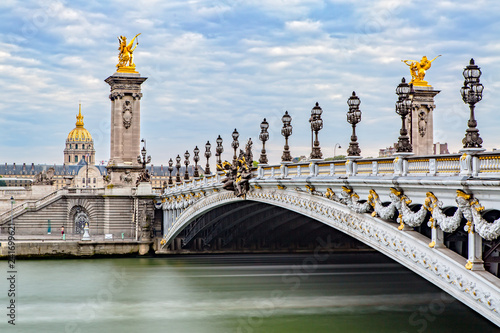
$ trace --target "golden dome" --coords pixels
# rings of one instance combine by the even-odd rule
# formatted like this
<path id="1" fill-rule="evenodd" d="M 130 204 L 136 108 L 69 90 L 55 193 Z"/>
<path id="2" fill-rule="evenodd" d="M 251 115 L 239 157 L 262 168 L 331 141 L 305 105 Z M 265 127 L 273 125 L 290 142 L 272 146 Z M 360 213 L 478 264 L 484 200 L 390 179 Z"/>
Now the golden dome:
<path id="1" fill-rule="evenodd" d="M 76 117 L 77 121 L 76 122 L 76 126 L 68 135 L 67 140 L 72 141 L 92 141 L 92 137 L 90 133 L 84 127 L 83 117 L 81 113 L 81 105 L 80 103 L 79 109 L 79 113 Z"/>

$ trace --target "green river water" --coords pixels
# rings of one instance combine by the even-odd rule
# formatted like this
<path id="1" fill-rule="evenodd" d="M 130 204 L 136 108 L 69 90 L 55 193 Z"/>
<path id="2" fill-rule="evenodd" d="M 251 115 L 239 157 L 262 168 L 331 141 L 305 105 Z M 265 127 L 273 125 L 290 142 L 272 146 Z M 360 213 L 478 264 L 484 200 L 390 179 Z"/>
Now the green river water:
<path id="1" fill-rule="evenodd" d="M 0 284 L 0 300 L 3 310 L 0 332 L 164 332 L 213 333 L 236 332 L 246 333 L 269 332 L 283 333 L 300 332 L 498 332 L 498 328 L 479 315 L 407 269 L 378 255 L 360 254 L 306 255 L 230 255 L 184 256 L 153 258 L 75 259 L 55 260 L 26 260 L 17 262 L 16 299 L 16 326 L 8 325 L 7 308 L 8 303 L 7 262 L 1 261 L 5 277 Z"/>

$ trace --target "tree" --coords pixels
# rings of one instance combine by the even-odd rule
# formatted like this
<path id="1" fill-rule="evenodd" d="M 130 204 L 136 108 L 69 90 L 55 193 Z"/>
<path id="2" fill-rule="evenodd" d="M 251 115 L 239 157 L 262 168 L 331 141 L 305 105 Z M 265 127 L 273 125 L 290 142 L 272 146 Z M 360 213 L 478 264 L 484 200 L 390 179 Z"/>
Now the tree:
<path id="1" fill-rule="evenodd" d="M 329 157 L 324 160 L 326 161 L 341 160 L 345 160 L 346 156 L 344 155 L 337 155 L 334 157 Z"/>

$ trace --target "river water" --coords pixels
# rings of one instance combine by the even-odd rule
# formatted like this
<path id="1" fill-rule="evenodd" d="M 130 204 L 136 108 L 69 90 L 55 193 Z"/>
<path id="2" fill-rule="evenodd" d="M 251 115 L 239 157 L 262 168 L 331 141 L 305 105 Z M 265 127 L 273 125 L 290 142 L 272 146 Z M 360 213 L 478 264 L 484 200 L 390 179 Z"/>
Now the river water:
<path id="1" fill-rule="evenodd" d="M 0 332 L 186 332 L 190 333 L 259 332 L 468 332 L 496 332 L 497 328 L 479 315 L 407 269 L 376 254 L 351 254 L 326 255 L 230 255 L 184 256 L 153 258 L 138 258 L 39 260 L 18 261 L 16 327 L 9 326 L 4 313 L 0 328 Z M 8 287 L 4 279 L 0 286 L 2 308 L 6 309 Z"/>

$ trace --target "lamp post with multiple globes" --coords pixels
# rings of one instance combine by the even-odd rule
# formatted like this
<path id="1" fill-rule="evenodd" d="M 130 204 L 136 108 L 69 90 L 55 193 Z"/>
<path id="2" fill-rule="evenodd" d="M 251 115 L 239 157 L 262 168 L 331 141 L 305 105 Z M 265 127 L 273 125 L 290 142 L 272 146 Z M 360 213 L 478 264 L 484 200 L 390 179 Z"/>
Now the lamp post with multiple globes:
<path id="1" fill-rule="evenodd" d="M 281 134 L 285 137 L 285 143 L 282 158 L 282 162 L 290 162 L 292 161 L 292 157 L 290 153 L 288 142 L 288 138 L 292 133 L 292 127 L 291 122 L 292 118 L 288 113 L 288 111 L 285 111 L 285 113 L 282 118 L 283 126 L 281 130 Z"/>

